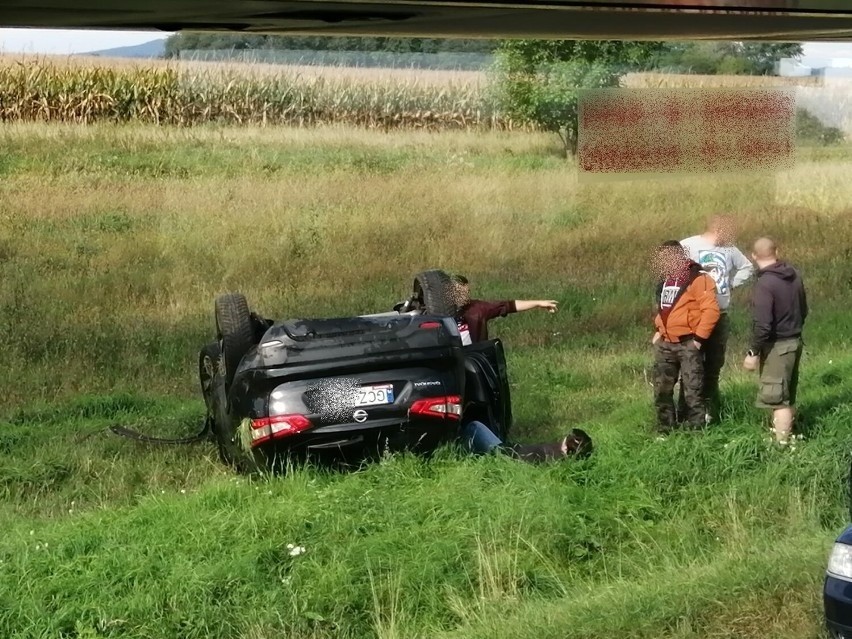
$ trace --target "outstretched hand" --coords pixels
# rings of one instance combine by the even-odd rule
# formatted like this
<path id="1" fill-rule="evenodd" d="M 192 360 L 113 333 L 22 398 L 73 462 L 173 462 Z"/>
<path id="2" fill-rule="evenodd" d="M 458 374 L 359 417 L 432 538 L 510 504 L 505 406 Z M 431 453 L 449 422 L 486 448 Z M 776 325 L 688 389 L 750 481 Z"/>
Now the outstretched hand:
<path id="1" fill-rule="evenodd" d="M 538 308 L 547 310 L 551 313 L 557 312 L 558 308 L 558 302 L 555 300 L 515 300 L 515 307 L 518 312 L 526 311 Z"/>

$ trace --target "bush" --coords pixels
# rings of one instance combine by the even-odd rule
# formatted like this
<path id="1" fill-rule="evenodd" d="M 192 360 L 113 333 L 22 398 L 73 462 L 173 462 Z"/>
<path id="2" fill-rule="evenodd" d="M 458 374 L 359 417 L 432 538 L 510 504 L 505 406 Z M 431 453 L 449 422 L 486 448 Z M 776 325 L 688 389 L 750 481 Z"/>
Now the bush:
<path id="1" fill-rule="evenodd" d="M 825 125 L 819 118 L 803 108 L 798 108 L 796 115 L 796 136 L 799 141 L 813 144 L 828 145 L 832 145 L 842 143 L 845 138 L 843 131 L 837 127 Z"/>

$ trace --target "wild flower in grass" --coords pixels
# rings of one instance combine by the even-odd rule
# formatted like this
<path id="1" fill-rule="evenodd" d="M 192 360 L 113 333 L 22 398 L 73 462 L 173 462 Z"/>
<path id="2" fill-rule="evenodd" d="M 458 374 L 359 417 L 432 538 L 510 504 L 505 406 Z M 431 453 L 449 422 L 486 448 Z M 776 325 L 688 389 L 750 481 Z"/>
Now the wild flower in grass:
<path id="1" fill-rule="evenodd" d="M 301 546 L 297 546 L 293 544 L 288 544 L 287 547 L 289 551 L 289 555 L 292 557 L 298 556 L 306 552 L 305 548 Z"/>

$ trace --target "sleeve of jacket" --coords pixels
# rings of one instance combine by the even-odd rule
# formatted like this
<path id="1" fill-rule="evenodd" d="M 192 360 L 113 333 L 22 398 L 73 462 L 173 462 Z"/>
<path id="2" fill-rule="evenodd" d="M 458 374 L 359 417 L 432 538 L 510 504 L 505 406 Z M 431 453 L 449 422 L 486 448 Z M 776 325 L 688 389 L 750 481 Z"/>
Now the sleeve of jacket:
<path id="1" fill-rule="evenodd" d="M 751 346 L 752 351 L 757 354 L 761 353 L 764 346 L 769 340 L 771 334 L 774 311 L 774 302 L 772 294 L 767 285 L 761 283 L 764 278 L 760 278 L 754 289 L 752 303 L 753 324 Z"/>
<path id="2" fill-rule="evenodd" d="M 754 266 L 750 260 L 738 249 L 734 246 L 732 253 L 732 259 L 735 272 L 731 284 L 732 288 L 739 287 L 750 279 L 754 273 Z"/>
<path id="3" fill-rule="evenodd" d="M 697 341 L 702 342 L 709 338 L 721 315 L 717 300 L 715 282 L 710 276 L 703 274 L 697 277 L 691 286 L 698 301 L 700 312 L 700 318 L 698 326 L 695 332 Z"/>
<path id="4" fill-rule="evenodd" d="M 496 301 L 488 301 L 476 300 L 474 303 L 478 312 L 481 314 L 486 321 L 500 317 L 504 317 L 508 314 L 517 312 L 514 300 Z"/>

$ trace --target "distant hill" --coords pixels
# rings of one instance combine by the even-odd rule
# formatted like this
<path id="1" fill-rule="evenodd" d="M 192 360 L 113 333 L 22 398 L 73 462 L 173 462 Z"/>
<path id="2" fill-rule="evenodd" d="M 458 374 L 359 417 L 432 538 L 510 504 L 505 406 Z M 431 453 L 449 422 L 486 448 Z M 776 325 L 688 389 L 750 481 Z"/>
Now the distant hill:
<path id="1" fill-rule="evenodd" d="M 159 58 L 164 56 L 166 39 L 158 39 L 137 45 L 107 49 L 88 53 L 87 55 L 118 58 Z"/>

